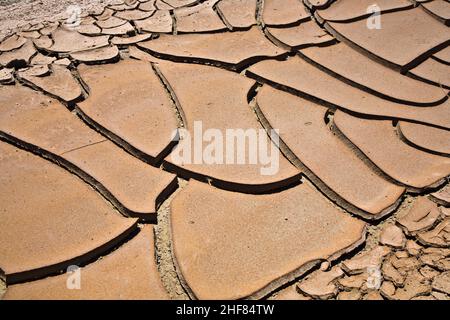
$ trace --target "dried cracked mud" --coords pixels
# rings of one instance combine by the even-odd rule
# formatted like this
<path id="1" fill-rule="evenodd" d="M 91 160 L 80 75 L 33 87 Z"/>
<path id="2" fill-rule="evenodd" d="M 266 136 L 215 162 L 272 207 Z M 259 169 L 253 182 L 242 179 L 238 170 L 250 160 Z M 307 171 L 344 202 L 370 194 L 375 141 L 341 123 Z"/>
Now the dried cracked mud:
<path id="1" fill-rule="evenodd" d="M 419 1 L 411 0 L 378 1 L 380 28 L 368 28 L 370 0 L 113 0 L 80 13 L 78 22 L 35 18 L 11 31 L 4 26 L 0 38 L 0 233 L 0 298 L 5 299 L 326 299 L 349 300 L 450 300 L 450 200 L 449 1 Z M 186 142 L 180 132 L 195 134 L 198 122 L 206 129 L 243 129 L 263 132 L 263 141 L 280 153 L 276 175 L 262 175 L 263 164 L 251 162 L 251 149 L 243 164 L 196 163 L 181 164 L 173 160 Z"/>

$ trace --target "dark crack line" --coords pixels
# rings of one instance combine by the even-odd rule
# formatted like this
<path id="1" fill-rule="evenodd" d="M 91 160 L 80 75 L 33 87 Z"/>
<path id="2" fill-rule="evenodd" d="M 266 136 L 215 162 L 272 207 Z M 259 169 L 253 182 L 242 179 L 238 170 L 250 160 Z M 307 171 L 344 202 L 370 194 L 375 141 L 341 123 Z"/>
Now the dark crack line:
<path id="1" fill-rule="evenodd" d="M 131 226 L 116 237 L 97 247 L 81 255 L 62 262 L 47 266 L 21 272 L 6 275 L 2 274 L 7 285 L 22 283 L 42 279 L 51 276 L 57 276 L 66 271 L 68 266 L 74 265 L 82 267 L 97 261 L 100 257 L 108 255 L 130 240 L 139 232 L 138 221 L 137 221 L 131 225 Z M 26 149 L 25 149 L 15 143 L 12 143 L 4 138 L 2 133 L 0 140 L 7 142 L 26 151 L 31 151 Z"/>
<path id="2" fill-rule="evenodd" d="M 166 60 L 177 63 L 187 63 L 204 65 L 209 66 L 216 67 L 230 71 L 239 73 L 246 69 L 252 65 L 261 61 L 268 60 L 283 60 L 287 58 L 290 53 L 288 52 L 283 52 L 276 56 L 271 57 L 262 55 L 249 57 L 237 63 L 232 63 L 209 59 L 207 58 L 195 58 L 179 56 L 157 52 L 147 48 L 139 46 L 140 49 L 145 52 L 160 59 Z"/>
<path id="3" fill-rule="evenodd" d="M 439 156 L 444 157 L 450 157 L 450 154 L 437 151 L 427 148 L 420 146 L 412 141 L 406 137 L 405 136 L 401 130 L 401 128 L 397 123 L 393 126 L 396 128 L 397 136 L 402 142 L 412 147 L 421 151 Z"/>
<path id="4" fill-rule="evenodd" d="M 315 185 L 320 192 L 327 198 L 331 200 L 336 205 L 352 214 L 357 216 L 365 221 L 370 220 L 378 220 L 387 215 L 390 215 L 399 205 L 401 197 L 394 203 L 377 214 L 370 214 L 355 206 L 345 200 L 340 196 L 326 184 L 304 164 L 301 161 L 278 134 L 278 138 L 281 152 L 294 166 L 302 171 L 304 176 Z M 261 123 L 267 132 L 274 128 L 273 127 L 264 115 L 258 105 L 258 103 L 255 103 L 255 111 Z"/>
<path id="5" fill-rule="evenodd" d="M 167 79 L 163 74 L 161 70 L 157 67 L 156 63 L 151 63 L 151 66 L 153 71 L 158 78 L 161 84 L 167 93 L 170 99 L 175 110 L 175 114 L 178 120 L 179 126 L 179 128 L 185 128 L 187 127 L 187 123 L 184 111 L 174 90 L 170 84 Z"/>
<path id="6" fill-rule="evenodd" d="M 446 91 L 450 90 L 450 86 L 425 78 L 422 77 L 413 73 L 414 70 L 410 70 L 404 75 L 415 80 L 417 80 L 440 88 L 445 91 Z M 450 97 L 450 93 L 447 93 L 447 97 Z"/>
<path id="7" fill-rule="evenodd" d="M 336 79 L 341 81 L 353 87 L 366 92 L 370 94 L 389 101 L 400 104 L 404 104 L 415 107 L 422 107 L 420 108 L 432 107 L 440 105 L 446 101 L 449 98 L 445 95 L 439 100 L 432 103 L 423 103 L 411 101 L 404 100 L 392 97 L 365 86 L 359 83 L 349 79 L 314 61 L 308 57 L 300 51 L 296 53 L 298 56 L 308 63 L 313 66 Z"/>
<path id="8" fill-rule="evenodd" d="M 220 8 L 219 5 L 220 2 L 217 2 L 212 8 L 213 10 L 218 16 L 221 20 L 223 24 L 227 27 L 229 31 L 234 31 L 234 29 L 233 27 L 226 18 L 224 14 Z"/>
<path id="9" fill-rule="evenodd" d="M 27 142 L 12 136 L 0 130 L 0 140 L 4 141 L 19 148 L 42 158 L 64 169 L 70 173 L 78 177 L 95 190 L 120 213 L 122 216 L 134 218 L 138 218 L 144 222 L 155 223 L 156 219 L 156 211 L 157 203 L 155 203 L 155 211 L 153 212 L 145 213 L 135 212 L 127 208 L 101 183 L 91 175 L 83 170 L 79 167 L 71 162 L 60 156 Z M 161 203 L 163 198 L 173 189 L 173 183 L 171 183 L 159 196 L 158 202 Z"/>
<path id="10" fill-rule="evenodd" d="M 375 61 L 400 73 L 405 75 L 412 69 L 416 67 L 426 60 L 432 55 L 442 50 L 450 45 L 450 39 L 428 50 L 404 65 L 399 65 L 390 61 L 371 52 L 359 45 L 353 42 L 342 34 L 335 30 L 327 21 L 324 25 L 325 29 L 331 34 L 338 40 L 345 43 L 358 52 Z"/>
<path id="11" fill-rule="evenodd" d="M 438 187 L 443 183 L 442 178 L 431 185 L 423 188 L 418 188 L 410 186 L 399 181 L 395 179 L 388 174 L 379 167 L 360 149 L 347 137 L 346 137 L 332 120 L 331 125 L 332 132 L 363 162 L 376 174 L 392 184 L 406 188 L 406 191 L 409 193 L 420 194 L 432 191 Z"/>
<path id="12" fill-rule="evenodd" d="M 106 139 L 104 139 L 100 141 L 89 144 L 76 148 L 71 149 L 60 154 L 59 156 L 61 156 L 65 154 L 67 154 L 71 152 L 79 150 L 95 145 L 100 144 L 106 141 L 110 141 L 109 140 L 105 138 Z"/>
<path id="13" fill-rule="evenodd" d="M 132 145 L 94 120 L 85 113 L 84 113 L 82 109 L 77 106 L 76 105 L 74 110 L 76 114 L 80 117 L 83 122 L 119 147 L 124 150 L 129 154 L 138 159 L 154 167 L 160 167 L 163 160 L 171 151 L 177 143 L 176 139 L 170 141 L 166 147 L 155 157 L 151 156 Z"/>
<path id="14" fill-rule="evenodd" d="M 450 128 L 443 126 L 411 119 L 399 117 L 388 116 L 368 114 L 356 111 L 349 109 L 344 106 L 340 106 L 327 101 L 317 97 L 293 88 L 287 85 L 281 84 L 255 74 L 249 70 L 246 70 L 246 76 L 253 79 L 262 84 L 266 84 L 276 89 L 302 98 L 333 110 L 341 110 L 353 116 L 365 119 L 380 120 L 391 120 L 395 119 L 420 124 L 437 128 L 448 131 L 450 131 Z"/>
<path id="15" fill-rule="evenodd" d="M 428 14 L 437 21 L 447 26 L 447 27 L 450 26 L 450 19 L 446 18 L 444 18 L 438 15 L 431 11 L 423 5 L 420 3 L 419 2 L 417 6 L 420 6 L 422 10 Z"/>
<path id="16" fill-rule="evenodd" d="M 39 86 L 28 80 L 22 77 L 16 72 L 15 77 L 19 83 L 36 91 L 40 92 L 49 97 L 58 101 L 64 105 L 68 110 L 72 111 L 75 107 L 75 103 L 83 101 L 85 98 L 85 92 L 83 92 L 84 87 L 81 85 L 81 94 L 77 97 L 71 100 L 65 100 L 58 95 L 50 92 L 44 88 Z M 79 79 L 75 76 L 72 70 L 68 69 L 70 71 L 75 82 L 80 83 Z M 50 72 L 54 72 L 53 71 L 50 66 Z"/>
<path id="17" fill-rule="evenodd" d="M 162 166 L 165 171 L 172 173 L 183 179 L 188 180 L 193 179 L 200 182 L 208 184 L 222 190 L 256 195 L 269 194 L 275 194 L 292 188 L 301 184 L 301 173 L 296 174 L 287 178 L 273 182 L 255 185 L 252 185 L 228 181 L 215 178 L 204 174 L 189 170 L 165 160 L 164 159 Z"/>
<path id="18" fill-rule="evenodd" d="M 177 35 L 178 33 L 177 26 L 178 26 L 177 22 L 177 18 L 175 14 L 174 10 L 170 10 L 169 12 L 172 20 L 172 33 L 173 35 Z"/>
<path id="19" fill-rule="evenodd" d="M 373 15 L 373 13 L 366 13 L 368 14 L 364 14 L 357 17 L 341 20 L 326 20 L 322 18 L 320 18 L 320 21 L 317 22 L 321 25 L 322 25 L 326 22 L 345 23 L 351 23 L 367 19 Z M 380 15 L 397 12 L 403 11 L 410 10 L 414 8 L 415 7 L 411 4 L 410 6 L 381 10 Z M 319 20 L 318 16 L 317 18 L 317 11 L 315 11 L 316 13 L 314 16 L 317 20 Z"/>

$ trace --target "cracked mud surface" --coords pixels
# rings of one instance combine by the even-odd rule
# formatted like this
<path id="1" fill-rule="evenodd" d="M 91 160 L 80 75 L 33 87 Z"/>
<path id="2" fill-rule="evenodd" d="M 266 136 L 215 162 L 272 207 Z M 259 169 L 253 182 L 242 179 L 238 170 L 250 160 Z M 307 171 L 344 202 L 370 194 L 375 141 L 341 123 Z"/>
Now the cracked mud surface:
<path id="1" fill-rule="evenodd" d="M 38 23 L 47 20 L 57 18 L 66 18 L 66 8 L 70 5 L 78 5 L 85 11 L 94 11 L 103 10 L 104 6 L 114 2 L 114 0 L 2 0 L 0 3 L 0 35 L 4 34 L 8 34 L 13 31 L 16 27 L 20 27 L 28 23 Z"/>
<path id="2" fill-rule="evenodd" d="M 69 24 L 63 12 L 70 1 L 53 6 L 53 1 L 0 1 L 0 193 L 0 299 L 225 299 L 450 300 L 450 105 L 448 2 L 435 0 L 421 3 L 407 0 L 379 2 L 381 29 L 367 29 L 367 8 L 372 1 L 331 0 L 311 2 L 307 0 L 110 0 L 93 2 L 77 1 L 82 10 L 76 25 Z M 280 152 L 277 173 L 263 176 L 264 165 L 250 161 L 251 154 L 244 155 L 245 164 L 181 163 L 174 161 L 187 140 L 172 139 L 185 131 L 193 135 L 200 120 L 204 129 L 238 129 L 262 131 L 262 141 Z"/>

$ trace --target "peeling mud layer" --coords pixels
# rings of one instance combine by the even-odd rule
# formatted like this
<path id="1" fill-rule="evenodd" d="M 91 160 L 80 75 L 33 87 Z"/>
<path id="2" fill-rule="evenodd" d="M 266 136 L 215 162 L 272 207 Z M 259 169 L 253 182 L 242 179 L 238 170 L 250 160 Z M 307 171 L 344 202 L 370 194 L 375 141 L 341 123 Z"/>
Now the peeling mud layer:
<path id="1" fill-rule="evenodd" d="M 156 256 L 158 265 L 158 269 L 161 275 L 162 282 L 170 295 L 171 299 L 180 300 L 187 300 L 188 296 L 182 286 L 179 279 L 173 263 L 173 258 L 171 245 L 170 224 L 170 204 L 173 199 L 186 185 L 186 181 L 179 180 L 180 189 L 170 196 L 161 206 L 158 211 L 158 222 L 155 228 L 156 242 L 155 240 L 156 250 Z"/>
<path id="2" fill-rule="evenodd" d="M 0 246 L 0 299 L 279 299 L 302 300 L 450 300 L 450 127 L 448 1 L 382 3 L 380 9 L 381 29 L 368 30 L 366 1 L 252 0 L 197 0 L 0 1 Z M 69 5 L 80 6 L 75 21 L 67 18 Z M 230 129 L 238 134 L 232 146 L 226 139 Z M 79 284 L 79 291 L 68 287 Z"/>

